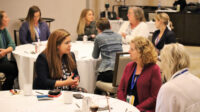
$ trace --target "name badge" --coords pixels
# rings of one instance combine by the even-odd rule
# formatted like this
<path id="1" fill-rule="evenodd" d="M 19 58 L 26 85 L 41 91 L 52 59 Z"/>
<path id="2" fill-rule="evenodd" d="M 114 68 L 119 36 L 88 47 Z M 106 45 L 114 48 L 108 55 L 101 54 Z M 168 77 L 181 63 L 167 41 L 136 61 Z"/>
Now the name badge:
<path id="1" fill-rule="evenodd" d="M 132 105 L 133 105 L 135 100 L 135 96 L 133 95 L 127 95 L 126 102 L 127 102 Z"/>

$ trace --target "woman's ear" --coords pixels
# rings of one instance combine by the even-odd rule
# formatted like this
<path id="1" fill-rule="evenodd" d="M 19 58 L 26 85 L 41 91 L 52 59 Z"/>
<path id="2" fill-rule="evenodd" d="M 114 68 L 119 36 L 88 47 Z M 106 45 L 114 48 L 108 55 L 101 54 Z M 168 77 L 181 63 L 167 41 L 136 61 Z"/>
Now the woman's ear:
<path id="1" fill-rule="evenodd" d="M 103 32 L 98 28 L 96 28 L 99 34 L 100 33 Z"/>
<path id="2" fill-rule="evenodd" d="M 57 50 L 60 50 L 60 45 L 58 45 L 57 48 Z"/>

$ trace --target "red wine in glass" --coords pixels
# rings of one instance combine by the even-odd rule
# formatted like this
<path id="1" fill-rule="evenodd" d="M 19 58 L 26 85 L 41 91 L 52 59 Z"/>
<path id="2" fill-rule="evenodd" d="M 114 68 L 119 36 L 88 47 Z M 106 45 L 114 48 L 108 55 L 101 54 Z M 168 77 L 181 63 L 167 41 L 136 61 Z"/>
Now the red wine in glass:
<path id="1" fill-rule="evenodd" d="M 94 105 L 92 106 L 90 106 L 90 110 L 93 112 L 97 112 L 98 108 L 98 106 Z"/>

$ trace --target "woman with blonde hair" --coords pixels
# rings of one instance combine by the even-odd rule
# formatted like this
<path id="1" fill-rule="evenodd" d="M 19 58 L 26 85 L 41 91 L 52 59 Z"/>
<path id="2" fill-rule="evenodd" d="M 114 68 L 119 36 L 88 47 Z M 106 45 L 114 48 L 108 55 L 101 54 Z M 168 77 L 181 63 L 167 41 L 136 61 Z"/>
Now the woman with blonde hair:
<path id="1" fill-rule="evenodd" d="M 53 32 L 52 33 L 49 38 L 48 41 L 46 49 L 39 55 L 36 61 L 36 73 L 37 75 L 34 82 L 34 89 L 52 89 L 57 88 L 69 90 L 74 87 L 78 86 L 79 79 L 79 75 L 77 69 L 76 63 L 75 56 L 73 52 L 70 52 L 71 48 L 71 38 L 69 32 L 65 31 L 67 30 L 60 29 Z"/>
<path id="2" fill-rule="evenodd" d="M 47 22 L 43 22 L 41 18 L 41 12 L 39 8 L 40 7 L 35 6 L 31 6 L 33 7 L 30 7 L 26 18 L 22 25 L 21 26 L 19 32 L 20 43 L 23 44 L 31 43 L 37 41 L 43 41 L 48 40 L 48 38 L 50 34 L 49 28 L 47 24 L 45 23 Z"/>
<path id="3" fill-rule="evenodd" d="M 95 26 L 94 16 L 94 12 L 90 9 L 86 9 L 82 10 L 79 20 L 77 27 L 77 32 L 78 36 L 77 40 L 81 41 L 83 40 L 83 36 L 85 36 L 85 34 L 88 38 L 88 40 L 92 40 L 93 41 L 97 34 L 96 25 Z"/>
<path id="4" fill-rule="evenodd" d="M 130 8 L 129 8 L 127 16 L 129 21 L 124 22 L 122 26 L 120 27 L 119 34 L 123 35 L 122 36 L 122 39 L 123 43 L 130 43 L 132 39 L 138 36 L 142 36 L 143 37 L 148 38 L 149 34 L 149 30 L 147 24 L 145 22 L 145 18 L 143 9 L 139 7 L 132 7 Z"/>
<path id="5" fill-rule="evenodd" d="M 161 51 L 161 66 L 162 72 L 168 81 L 168 82 L 163 85 L 160 89 L 158 94 L 156 108 L 156 112 L 199 112 L 200 108 L 200 88 L 199 90 L 200 84 L 200 79 L 195 76 L 189 72 L 188 68 L 190 64 L 189 56 L 186 51 L 183 45 L 176 43 L 172 44 L 169 44 L 164 46 L 164 47 Z"/>
<path id="6" fill-rule="evenodd" d="M 175 35 L 173 31 L 169 30 L 168 25 L 169 24 L 170 29 L 173 29 L 173 27 L 169 17 L 166 13 L 158 13 L 157 15 L 156 13 L 155 20 L 155 26 L 159 29 L 157 30 L 153 33 L 152 42 L 156 48 L 158 52 L 163 48 L 165 44 L 175 43 L 176 41 Z"/>
<path id="7" fill-rule="evenodd" d="M 136 37 L 131 41 L 130 46 L 129 54 L 130 52 L 130 57 L 133 62 L 128 63 L 125 68 L 120 84 L 118 88 L 117 97 L 122 100 L 126 101 L 135 106 L 141 111 L 143 111 L 154 112 L 155 110 L 157 94 L 160 88 L 162 83 L 161 78 L 160 69 L 158 65 L 156 65 L 157 57 L 157 53 L 154 47 L 150 41 L 146 38 L 142 37 Z"/>

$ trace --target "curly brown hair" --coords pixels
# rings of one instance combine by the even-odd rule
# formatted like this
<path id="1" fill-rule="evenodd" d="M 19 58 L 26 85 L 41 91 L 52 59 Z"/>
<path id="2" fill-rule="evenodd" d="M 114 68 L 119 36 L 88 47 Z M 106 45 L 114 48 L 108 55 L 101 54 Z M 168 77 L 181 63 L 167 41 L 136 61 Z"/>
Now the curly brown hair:
<path id="1" fill-rule="evenodd" d="M 141 57 L 140 56 L 142 63 L 141 63 L 142 65 L 143 66 L 153 63 L 155 64 L 157 61 L 158 54 L 157 54 L 156 50 L 151 41 L 146 38 L 142 37 L 136 37 L 130 42 L 133 43 L 134 43 L 135 47 L 135 49 L 139 52 Z"/>

